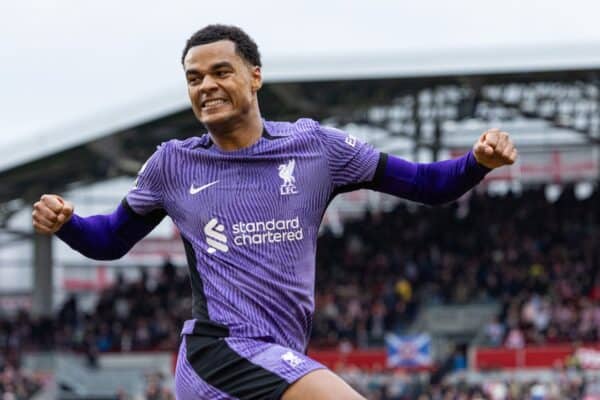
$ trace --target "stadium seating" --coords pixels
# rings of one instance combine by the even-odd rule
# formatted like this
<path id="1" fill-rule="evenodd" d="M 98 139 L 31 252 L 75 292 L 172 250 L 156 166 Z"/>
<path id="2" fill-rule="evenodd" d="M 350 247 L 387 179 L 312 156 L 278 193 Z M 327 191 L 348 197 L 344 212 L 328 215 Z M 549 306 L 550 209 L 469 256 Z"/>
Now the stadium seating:
<path id="1" fill-rule="evenodd" d="M 402 202 L 388 214 L 366 213 L 363 219 L 347 222 L 343 235 L 338 237 L 327 231 L 319 239 L 315 318 L 312 333 L 312 346 L 327 346 L 346 341 L 357 347 L 380 345 L 385 332 L 406 329 L 424 304 L 461 304 L 498 301 L 503 305 L 499 319 L 486 327 L 489 344 L 517 346 L 527 343 L 549 343 L 574 340 L 596 341 L 600 333 L 600 275 L 596 275 L 599 257 L 597 243 L 600 227 L 597 207 L 598 191 L 585 200 L 577 200 L 569 188 L 552 204 L 545 199 L 544 190 L 540 188 L 497 198 L 486 194 L 473 195 L 467 202 L 439 208 L 419 207 Z M 161 274 L 153 278 L 143 272 L 139 281 L 129 282 L 120 279 L 110 288 L 101 293 L 92 312 L 82 312 L 75 296 L 69 298 L 53 319 L 33 319 L 26 311 L 0 321 L 3 327 L 2 349 L 14 348 L 37 349 L 62 348 L 103 351 L 170 349 L 177 347 L 179 326 L 191 313 L 190 287 L 183 270 L 167 263 Z"/>
<path id="2" fill-rule="evenodd" d="M 501 312 L 481 330 L 487 345 L 521 347 L 531 343 L 546 344 L 565 342 L 597 342 L 600 338 L 600 277 L 598 273 L 600 228 L 599 191 L 584 199 L 577 199 L 572 187 L 566 187 L 559 198 L 552 202 L 547 199 L 543 187 L 503 196 L 475 193 L 460 202 L 443 207 L 430 208 L 402 202 L 390 213 L 366 213 L 362 219 L 346 222 L 342 236 L 326 230 L 320 237 L 317 261 L 316 312 L 313 324 L 311 343 L 313 347 L 348 346 L 355 349 L 382 345 L 385 332 L 403 330 L 410 326 L 424 305 L 499 303 Z M 191 290 L 185 270 L 166 263 L 160 274 L 153 276 L 143 273 L 138 281 L 128 282 L 121 278 L 111 287 L 99 294 L 94 310 L 83 311 L 75 296 L 70 297 L 53 318 L 36 319 L 24 311 L 11 318 L 0 318 L 0 355 L 14 357 L 24 350 L 73 349 L 86 353 L 91 364 L 99 353 L 109 351 L 172 350 L 177 348 L 181 324 L 191 313 Z M 486 398 L 484 386 L 462 386 L 428 389 L 431 393 L 420 398 L 436 398 L 431 391 L 470 393 L 468 398 Z M 530 382 L 511 390 L 532 391 L 536 383 Z"/>

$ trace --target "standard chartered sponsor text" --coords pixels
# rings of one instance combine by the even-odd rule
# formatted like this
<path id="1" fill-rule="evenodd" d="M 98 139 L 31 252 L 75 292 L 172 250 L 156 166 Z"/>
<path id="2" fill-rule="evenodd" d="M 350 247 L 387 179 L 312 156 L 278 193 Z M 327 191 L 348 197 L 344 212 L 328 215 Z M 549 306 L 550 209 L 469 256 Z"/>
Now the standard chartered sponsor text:
<path id="1" fill-rule="evenodd" d="M 232 226 L 233 242 L 239 246 L 296 241 L 303 239 L 303 229 L 300 225 L 299 216 L 291 219 L 279 220 L 273 219 L 266 221 L 244 222 L 238 222 Z"/>

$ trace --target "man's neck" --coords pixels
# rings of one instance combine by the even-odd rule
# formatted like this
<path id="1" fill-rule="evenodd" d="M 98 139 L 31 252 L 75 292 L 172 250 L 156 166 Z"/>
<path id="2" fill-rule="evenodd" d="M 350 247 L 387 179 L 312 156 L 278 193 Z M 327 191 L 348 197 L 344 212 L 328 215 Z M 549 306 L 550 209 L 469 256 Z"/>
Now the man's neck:
<path id="1" fill-rule="evenodd" d="M 246 120 L 235 123 L 230 126 L 212 127 L 208 127 L 212 141 L 222 150 L 227 151 L 233 151 L 248 147 L 252 145 L 258 141 L 262 135 L 263 127 L 263 123 L 259 113 Z"/>

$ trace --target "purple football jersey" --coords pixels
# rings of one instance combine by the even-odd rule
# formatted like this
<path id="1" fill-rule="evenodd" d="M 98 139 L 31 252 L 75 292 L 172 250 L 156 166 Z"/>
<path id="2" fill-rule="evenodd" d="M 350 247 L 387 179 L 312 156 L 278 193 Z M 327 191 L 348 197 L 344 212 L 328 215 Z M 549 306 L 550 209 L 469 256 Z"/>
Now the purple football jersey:
<path id="1" fill-rule="evenodd" d="M 211 328 L 225 329 L 231 337 L 257 338 L 280 344 L 300 352 L 306 351 L 314 309 L 315 257 L 318 228 L 327 205 L 335 194 L 368 183 L 373 179 L 379 160 L 379 152 L 369 145 L 336 129 L 322 127 L 314 120 L 302 119 L 294 123 L 264 121 L 263 135 L 254 145 L 235 151 L 223 151 L 212 142 L 209 135 L 183 140 L 172 140 L 162 144 L 143 167 L 133 188 L 125 199 L 136 213 L 144 215 L 157 209 L 164 209 L 181 232 L 188 258 L 193 294 L 193 319 L 186 321 L 182 333 L 211 333 Z"/>

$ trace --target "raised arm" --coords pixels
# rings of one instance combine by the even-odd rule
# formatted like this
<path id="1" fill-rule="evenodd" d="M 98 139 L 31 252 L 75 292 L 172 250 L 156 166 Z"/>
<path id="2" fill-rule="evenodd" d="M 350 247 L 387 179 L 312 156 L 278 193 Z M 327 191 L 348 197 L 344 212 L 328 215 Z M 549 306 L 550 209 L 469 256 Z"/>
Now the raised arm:
<path id="1" fill-rule="evenodd" d="M 373 189 L 430 205 L 445 203 L 456 199 L 480 182 L 491 169 L 514 163 L 517 156 L 516 150 L 508 134 L 497 129 L 491 129 L 482 134 L 474 146 L 472 150 L 462 157 L 456 159 L 430 163 L 414 163 L 392 156 L 382 154 L 378 171 L 371 187 Z"/>
<path id="2" fill-rule="evenodd" d="M 120 258 L 136 243 L 145 236 L 164 218 L 165 214 L 162 210 L 156 210 L 146 215 L 142 216 L 134 212 L 124 200 L 112 214 L 81 217 L 75 214 L 73 205 L 56 195 L 44 195 L 34 204 L 32 216 L 34 229 L 39 233 L 48 235 L 56 233 L 57 236 L 71 247 L 87 257 L 100 260 L 108 260 Z"/>

